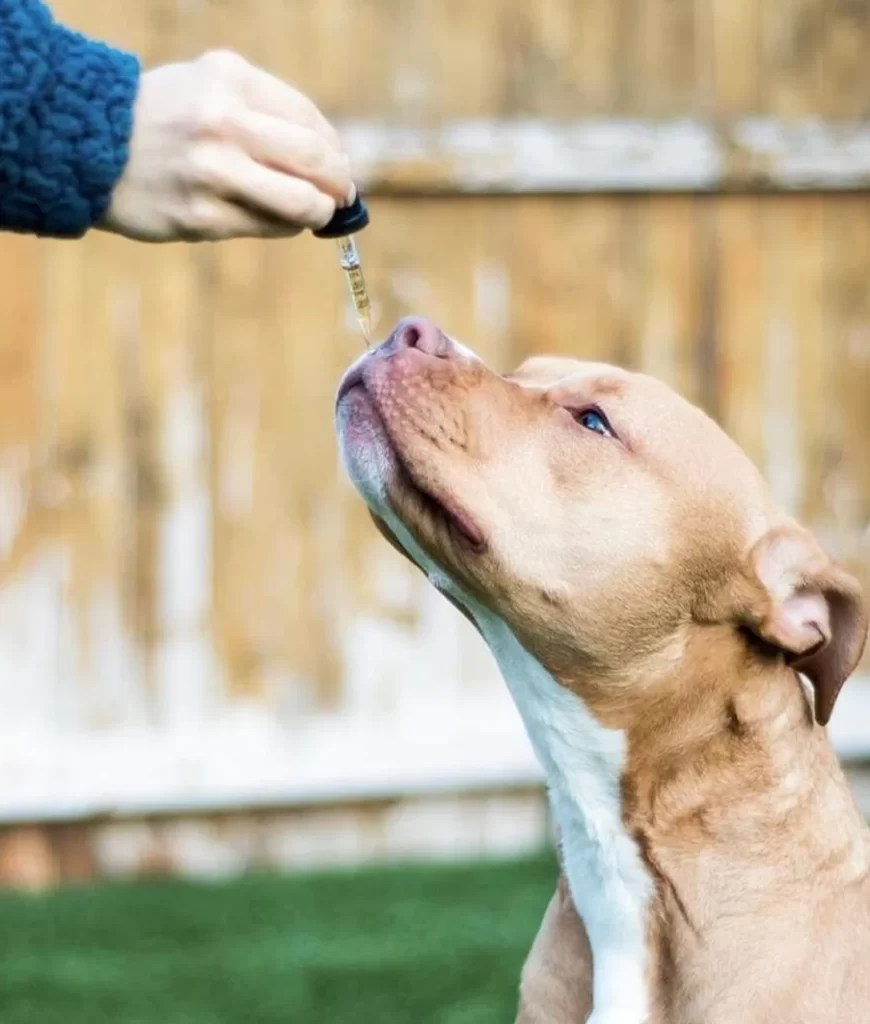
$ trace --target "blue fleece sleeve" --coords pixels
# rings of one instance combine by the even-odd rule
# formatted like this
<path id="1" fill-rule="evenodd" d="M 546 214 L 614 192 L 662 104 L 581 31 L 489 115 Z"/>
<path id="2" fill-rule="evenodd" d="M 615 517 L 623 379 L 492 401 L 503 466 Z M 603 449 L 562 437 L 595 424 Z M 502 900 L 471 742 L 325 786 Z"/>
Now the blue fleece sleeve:
<path id="1" fill-rule="evenodd" d="M 135 57 L 89 40 L 56 24 L 46 6 L 38 0 L 0 0 L 0 229 L 60 237 L 78 237 L 99 220 L 107 208 L 114 187 L 126 164 L 140 70 Z"/>

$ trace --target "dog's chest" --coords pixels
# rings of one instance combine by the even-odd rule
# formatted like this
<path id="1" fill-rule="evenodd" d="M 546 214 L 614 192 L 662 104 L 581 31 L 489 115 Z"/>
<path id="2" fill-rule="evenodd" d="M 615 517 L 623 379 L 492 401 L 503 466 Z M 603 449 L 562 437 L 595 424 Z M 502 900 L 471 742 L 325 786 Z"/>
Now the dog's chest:
<path id="1" fill-rule="evenodd" d="M 646 915 L 654 887 L 637 847 L 623 825 L 620 784 L 624 755 L 624 738 L 620 732 L 601 727 L 578 697 L 561 687 L 539 662 L 526 651 L 503 621 L 478 607 L 473 614 L 498 663 L 524 721 L 531 742 L 546 774 L 551 802 L 561 838 L 564 870 L 573 900 L 588 932 L 594 965 L 594 1004 L 601 1019 L 606 1020 L 605 1008 L 612 1008 L 625 1021 L 643 1021 L 649 1012 Z"/>

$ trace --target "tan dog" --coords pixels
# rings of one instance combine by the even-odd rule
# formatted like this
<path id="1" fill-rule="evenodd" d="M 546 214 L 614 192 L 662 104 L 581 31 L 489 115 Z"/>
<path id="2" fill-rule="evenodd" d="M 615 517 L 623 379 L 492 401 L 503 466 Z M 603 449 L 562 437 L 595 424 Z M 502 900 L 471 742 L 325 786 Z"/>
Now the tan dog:
<path id="1" fill-rule="evenodd" d="M 498 662 L 544 769 L 561 841 L 562 877 L 524 970 L 519 1020 L 532 1024 L 844 1024 L 870 1020 L 870 834 L 859 817 L 823 728 L 864 646 L 867 622 L 857 581 L 829 561 L 809 534 L 778 511 L 750 461 L 704 414 L 652 379 L 602 365 L 535 358 L 504 379 L 426 321 L 411 320 L 349 370 L 338 391 L 337 422 L 345 465 L 381 529 L 479 629 Z M 811 703 L 796 670 L 814 685 Z"/>

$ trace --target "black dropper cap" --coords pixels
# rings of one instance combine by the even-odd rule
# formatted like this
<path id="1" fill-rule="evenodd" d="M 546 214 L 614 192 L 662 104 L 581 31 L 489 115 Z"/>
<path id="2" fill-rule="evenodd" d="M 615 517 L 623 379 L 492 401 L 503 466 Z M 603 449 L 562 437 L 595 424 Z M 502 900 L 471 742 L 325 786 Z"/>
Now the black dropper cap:
<path id="1" fill-rule="evenodd" d="M 348 206 L 337 209 L 329 222 L 324 227 L 312 233 L 319 238 L 337 238 L 353 234 L 365 228 L 369 222 L 368 211 L 358 192 L 353 202 Z"/>

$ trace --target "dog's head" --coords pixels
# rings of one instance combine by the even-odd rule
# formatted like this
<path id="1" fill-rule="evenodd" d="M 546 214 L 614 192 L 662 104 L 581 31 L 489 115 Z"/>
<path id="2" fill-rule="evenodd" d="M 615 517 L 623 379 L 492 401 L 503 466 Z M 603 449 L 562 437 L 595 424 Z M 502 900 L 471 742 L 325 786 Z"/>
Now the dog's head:
<path id="1" fill-rule="evenodd" d="M 415 318 L 401 322 L 387 341 L 349 368 L 338 391 L 337 420 L 344 462 L 379 526 L 466 614 L 476 604 L 503 618 L 524 646 L 564 685 L 593 701 L 604 696 L 628 704 L 635 688 L 651 685 L 706 629 L 726 630 L 754 657 L 782 659 L 806 673 L 816 686 L 816 714 L 825 723 L 842 683 L 860 658 L 867 629 L 858 582 L 827 559 L 810 535 L 775 510 L 762 479 L 744 454 L 708 417 L 656 380 L 605 365 L 534 357 L 509 376 L 499 376 L 431 323 Z"/>

